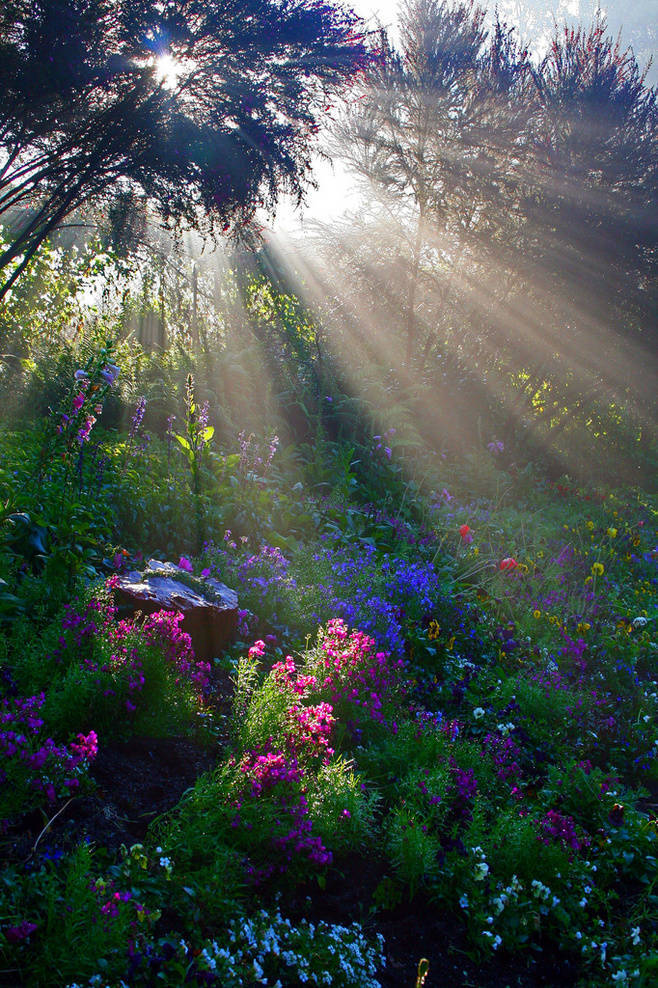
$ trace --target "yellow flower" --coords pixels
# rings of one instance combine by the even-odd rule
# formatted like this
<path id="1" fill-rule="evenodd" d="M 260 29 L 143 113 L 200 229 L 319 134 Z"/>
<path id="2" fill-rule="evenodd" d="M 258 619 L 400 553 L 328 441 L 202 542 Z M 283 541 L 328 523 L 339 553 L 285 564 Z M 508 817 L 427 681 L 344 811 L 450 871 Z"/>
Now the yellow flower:
<path id="1" fill-rule="evenodd" d="M 447 650 L 451 651 L 453 647 L 455 642 L 455 637 L 453 634 L 447 644 Z"/>
<path id="2" fill-rule="evenodd" d="M 540 619 L 541 617 L 541 611 L 537 609 L 535 609 L 533 613 L 534 618 L 536 619 Z"/>
<path id="3" fill-rule="evenodd" d="M 585 633 L 591 629 L 591 624 L 588 622 L 579 622 L 577 626 L 577 633 Z"/>
<path id="4" fill-rule="evenodd" d="M 440 632 L 440 625 L 437 621 L 433 619 L 429 624 L 428 635 L 429 640 L 433 641 L 439 638 Z"/>
<path id="5" fill-rule="evenodd" d="M 586 522 L 586 526 L 590 531 L 593 530 L 594 526 L 594 525 L 593 521 L 589 520 Z"/>
<path id="6" fill-rule="evenodd" d="M 607 529 L 607 533 L 610 537 L 614 539 L 617 535 L 618 533 L 616 528 L 612 527 L 611 527 Z"/>
<path id="7" fill-rule="evenodd" d="M 599 562 L 595 562 L 592 566 L 592 574 L 596 576 L 601 576 L 604 572 L 604 565 Z"/>

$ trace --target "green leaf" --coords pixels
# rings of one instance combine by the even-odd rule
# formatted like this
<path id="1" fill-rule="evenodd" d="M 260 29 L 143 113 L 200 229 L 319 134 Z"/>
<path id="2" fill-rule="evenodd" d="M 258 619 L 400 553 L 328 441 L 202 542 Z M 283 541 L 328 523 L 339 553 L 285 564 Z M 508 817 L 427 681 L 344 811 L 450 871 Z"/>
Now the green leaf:
<path id="1" fill-rule="evenodd" d="M 178 434 L 174 434 L 175 438 L 186 451 L 191 451 L 191 445 L 189 441 L 184 437 Z"/>
<path id="2" fill-rule="evenodd" d="M 206 443 L 210 442 L 214 435 L 215 430 L 214 426 L 208 426 L 202 430 L 201 436 L 202 440 Z"/>

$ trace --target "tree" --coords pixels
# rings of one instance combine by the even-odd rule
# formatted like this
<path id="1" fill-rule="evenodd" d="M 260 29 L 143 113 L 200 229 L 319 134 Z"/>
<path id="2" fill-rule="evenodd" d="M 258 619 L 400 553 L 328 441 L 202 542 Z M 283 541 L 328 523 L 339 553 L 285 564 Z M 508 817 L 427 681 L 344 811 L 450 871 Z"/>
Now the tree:
<path id="1" fill-rule="evenodd" d="M 658 174 L 658 107 L 655 90 L 648 88 L 631 48 L 625 50 L 607 34 L 605 22 L 598 18 L 589 28 L 557 28 L 546 57 L 535 74 L 541 109 L 532 132 L 533 158 L 521 207 L 525 225 L 519 245 L 536 281 L 542 281 L 555 304 L 557 324 L 562 327 L 564 345 L 579 339 L 579 359 L 588 369 L 612 382 L 620 365 L 620 352 L 639 343 L 649 361 L 655 340 L 656 286 L 656 255 L 658 244 L 657 178 Z M 623 360 L 637 382 L 641 373 Z"/>
<path id="2" fill-rule="evenodd" d="M 648 437 L 655 404 L 656 261 L 658 257 L 657 126 L 656 92 L 649 87 L 633 53 L 609 36 L 600 17 L 588 28 L 556 28 L 546 56 L 535 64 L 510 31 L 498 23 L 487 40 L 483 21 L 474 4 L 418 0 L 404 9 L 400 50 L 366 76 L 370 86 L 355 103 L 342 133 L 348 160 L 370 184 L 371 197 L 382 204 L 369 228 L 348 242 L 351 287 L 358 283 L 362 294 L 350 306 L 356 317 L 377 311 L 376 325 L 388 328 L 373 335 L 381 355 L 387 350 L 392 368 L 405 362 L 398 339 L 405 334 L 410 393 L 418 392 L 421 371 L 428 384 L 424 421 L 435 408 L 442 423 L 451 422 L 465 381 L 468 385 L 468 407 L 463 417 L 473 434 L 474 417 L 487 415 L 486 391 L 493 405 L 506 406 L 503 427 L 509 439 L 534 427 L 546 438 L 581 421 L 583 438 L 600 411 L 600 433 L 611 427 L 611 413 Z M 474 375 L 483 387 L 476 404 Z"/>
<path id="3" fill-rule="evenodd" d="M 489 39 L 484 25 L 485 11 L 472 0 L 454 4 L 444 0 L 408 0 L 401 10 L 399 51 L 384 47 L 384 57 L 365 77 L 362 94 L 340 130 L 341 145 L 352 167 L 367 180 L 383 202 L 387 213 L 407 230 L 404 252 L 406 259 L 406 362 L 409 367 L 423 340 L 416 310 L 422 263 L 452 271 L 462 255 L 477 243 L 481 251 L 485 236 L 494 241 L 500 224 L 509 222 L 513 188 L 526 121 L 533 108 L 527 53 L 518 47 L 512 33 L 497 21 Z"/>
<path id="4" fill-rule="evenodd" d="M 227 232 L 248 226 L 260 206 L 273 208 L 282 189 L 301 199 L 309 170 L 312 139 L 334 89 L 366 64 L 369 56 L 356 16 L 321 0 L 309 4 L 301 0 L 6 0 L 0 11 L 0 216 L 13 216 L 11 244 L 0 254 L 0 271 L 5 271 L 0 297 L 8 290 L 45 238 L 76 208 L 112 191 L 135 190 L 156 204 L 164 218 L 199 225 L 201 215 Z M 25 215 L 15 222 L 19 208 Z"/>

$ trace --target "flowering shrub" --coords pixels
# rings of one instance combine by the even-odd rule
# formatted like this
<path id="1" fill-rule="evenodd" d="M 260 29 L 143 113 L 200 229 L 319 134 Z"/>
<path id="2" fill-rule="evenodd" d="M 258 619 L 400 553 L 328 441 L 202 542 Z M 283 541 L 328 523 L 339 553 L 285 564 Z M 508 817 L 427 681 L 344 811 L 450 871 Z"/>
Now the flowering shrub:
<path id="1" fill-rule="evenodd" d="M 182 614 L 163 610 L 144 617 L 119 620 L 110 595 L 117 577 L 110 577 L 105 591 L 97 591 L 86 599 L 67 605 L 61 623 L 61 632 L 49 657 L 53 680 L 46 699 L 48 721 L 63 731 L 83 721 L 93 724 L 105 737 L 125 729 L 126 722 L 137 729 L 160 724 L 185 722 L 199 709 L 208 686 L 210 664 L 196 660 L 189 635 L 181 630 Z M 117 720 L 117 709 L 122 711 L 123 721 Z"/>
<path id="2" fill-rule="evenodd" d="M 0 754 L 3 758 L 0 773 L 0 818 L 6 818 L 40 804 L 45 799 L 52 806 L 57 798 L 73 795 L 79 788 L 98 749 L 98 739 L 94 730 L 85 735 L 81 734 L 67 744 L 58 743 L 45 733 L 45 720 L 40 714 L 45 701 L 45 692 L 38 695 L 1 701 L 0 710 Z"/>

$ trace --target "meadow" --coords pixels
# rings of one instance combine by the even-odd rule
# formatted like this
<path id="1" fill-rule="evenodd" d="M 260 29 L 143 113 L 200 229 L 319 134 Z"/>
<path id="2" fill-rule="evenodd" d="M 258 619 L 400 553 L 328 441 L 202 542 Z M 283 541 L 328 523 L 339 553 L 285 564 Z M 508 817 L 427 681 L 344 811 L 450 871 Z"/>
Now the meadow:
<path id="1" fill-rule="evenodd" d="M 393 426 L 357 451 L 318 432 L 315 445 L 286 445 L 271 433 L 220 444 L 191 376 L 179 394 L 178 417 L 150 417 L 146 398 L 126 408 L 126 429 L 102 426 L 120 396 L 126 357 L 110 345 L 64 354 L 56 368 L 61 402 L 0 434 L 2 505 L 0 652 L 2 676 L 1 983 L 51 986 L 228 985 L 650 985 L 656 976 L 656 581 L 655 500 L 645 491 L 549 480 L 532 464 L 521 470 L 506 459 L 504 444 L 493 436 L 464 459 L 413 449 Z M 207 578 L 218 577 L 239 594 L 239 623 L 235 640 L 207 663 L 198 660 L 175 612 L 121 619 L 112 597 L 120 573 L 143 568 L 150 555 L 177 563 L 181 579 L 202 592 Z"/>

